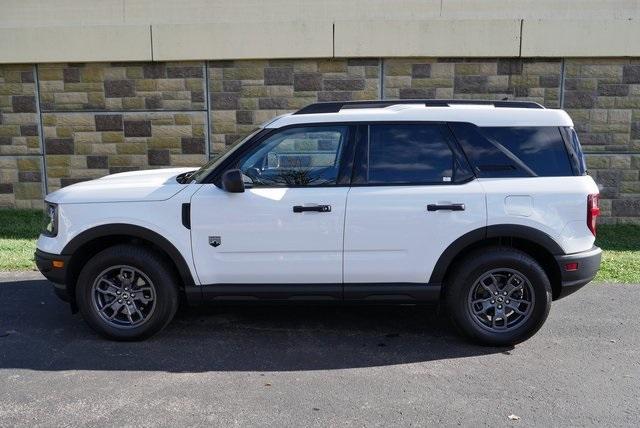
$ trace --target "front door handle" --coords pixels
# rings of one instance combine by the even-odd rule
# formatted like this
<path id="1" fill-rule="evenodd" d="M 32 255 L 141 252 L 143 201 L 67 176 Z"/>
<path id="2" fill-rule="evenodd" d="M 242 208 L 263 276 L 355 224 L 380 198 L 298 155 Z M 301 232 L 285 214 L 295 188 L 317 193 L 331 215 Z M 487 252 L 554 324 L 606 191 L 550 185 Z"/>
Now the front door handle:
<path id="1" fill-rule="evenodd" d="M 461 203 L 456 203 L 452 204 L 431 204 L 427 205 L 427 211 L 449 210 L 450 211 L 464 211 L 465 209 L 465 204 Z"/>
<path id="2" fill-rule="evenodd" d="M 297 206 L 293 206 L 293 213 L 312 212 L 331 212 L 331 206 L 329 205 L 315 205 L 305 206 L 295 205 Z"/>

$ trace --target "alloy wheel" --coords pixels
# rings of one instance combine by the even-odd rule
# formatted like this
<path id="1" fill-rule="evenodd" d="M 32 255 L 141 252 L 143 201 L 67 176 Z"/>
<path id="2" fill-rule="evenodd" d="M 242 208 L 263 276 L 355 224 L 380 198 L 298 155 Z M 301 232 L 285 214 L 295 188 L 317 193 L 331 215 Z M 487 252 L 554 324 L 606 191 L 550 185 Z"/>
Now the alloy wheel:
<path id="1" fill-rule="evenodd" d="M 526 276 L 517 270 L 505 268 L 499 268 L 483 273 L 472 286 L 468 296 L 468 308 L 474 321 L 483 328 L 493 332 L 504 332 L 513 330 L 524 323 L 531 316 L 535 301 L 533 288 Z"/>
<path id="2" fill-rule="evenodd" d="M 144 324 L 154 312 L 156 304 L 156 290 L 154 285 L 147 275 L 137 268 L 126 265 L 118 265 L 107 268 L 98 275 L 92 286 L 91 292 L 93 305 L 102 319 L 113 327 L 120 328 L 133 328 Z"/>

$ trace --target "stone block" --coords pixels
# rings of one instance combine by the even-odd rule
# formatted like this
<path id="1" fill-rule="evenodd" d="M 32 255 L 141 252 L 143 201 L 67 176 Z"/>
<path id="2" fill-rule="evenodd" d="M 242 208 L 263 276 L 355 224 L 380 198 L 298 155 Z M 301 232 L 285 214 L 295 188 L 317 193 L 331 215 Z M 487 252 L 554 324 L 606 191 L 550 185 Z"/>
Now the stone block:
<path id="1" fill-rule="evenodd" d="M 603 96 L 627 96 L 629 92 L 629 85 L 623 84 L 598 84 L 598 95 Z"/>
<path id="2" fill-rule="evenodd" d="M 87 166 L 87 168 L 92 169 L 107 169 L 108 167 L 108 157 L 106 156 L 87 156 L 86 162 Z"/>
<path id="3" fill-rule="evenodd" d="M 124 137 L 149 137 L 152 135 L 152 131 L 151 122 L 148 120 L 124 120 Z"/>
<path id="4" fill-rule="evenodd" d="M 264 81 L 265 85 L 293 85 L 293 68 L 288 67 L 286 68 L 273 68 L 265 68 L 264 73 Z"/>
<path id="5" fill-rule="evenodd" d="M 283 98 L 259 98 L 259 109 L 267 110 L 280 109 L 288 109 L 288 103 L 287 99 Z"/>
<path id="6" fill-rule="evenodd" d="M 299 91 L 317 91 L 322 90 L 322 74 L 318 73 L 295 73 L 294 76 L 294 90 Z"/>
<path id="7" fill-rule="evenodd" d="M 636 65 L 625 65 L 623 68 L 623 83 L 629 84 L 633 83 L 635 84 L 640 83 L 640 64 Z"/>
<path id="8" fill-rule="evenodd" d="M 456 76 L 454 83 L 454 93 L 480 93 L 487 92 L 487 84 L 488 80 L 486 76 L 480 76 L 471 75 L 467 76 Z"/>
<path id="9" fill-rule="evenodd" d="M 612 201 L 612 216 L 617 217 L 640 217 L 640 199 L 616 199 Z"/>
<path id="10" fill-rule="evenodd" d="M 201 138 L 181 137 L 181 150 L 183 154 L 205 154 L 205 138 Z"/>
<path id="11" fill-rule="evenodd" d="M 36 101 L 34 96 L 25 96 L 19 95 L 21 96 L 12 96 L 12 104 L 13 112 L 17 113 L 24 112 L 37 112 L 36 105 Z"/>
<path id="12" fill-rule="evenodd" d="M 422 63 L 420 64 L 412 64 L 411 67 L 411 77 L 414 78 L 427 78 L 431 77 L 431 64 L 427 63 Z"/>
<path id="13" fill-rule="evenodd" d="M 151 166 L 163 166 L 170 165 L 170 150 L 158 150 L 152 149 L 148 151 L 148 164 Z"/>
<path id="14" fill-rule="evenodd" d="M 570 91 L 565 94 L 565 108 L 585 108 L 589 109 L 594 107 L 597 96 L 598 95 L 592 92 L 582 91 Z"/>
<path id="15" fill-rule="evenodd" d="M 341 79 L 324 79 L 324 90 L 329 91 L 356 91 L 365 89 L 365 79 L 343 78 Z"/>
<path id="16" fill-rule="evenodd" d="M 65 138 L 46 138 L 45 141 L 46 154 L 74 154 L 74 143 L 73 139 Z"/>
<path id="17" fill-rule="evenodd" d="M 239 97 L 237 93 L 227 92 L 220 92 L 216 93 L 211 93 L 211 110 L 236 110 L 238 107 L 238 103 Z"/>
<path id="18" fill-rule="evenodd" d="M 112 80 L 104 82 L 105 96 L 108 98 L 112 98 L 131 97 L 135 96 L 135 86 L 133 80 Z"/>
<path id="19" fill-rule="evenodd" d="M 63 82 L 66 83 L 77 83 L 81 81 L 80 75 L 80 71 L 78 68 L 72 67 L 74 68 L 65 68 L 63 71 Z"/>
<path id="20" fill-rule="evenodd" d="M 122 114 L 96 114 L 95 117 L 95 127 L 96 131 L 123 131 L 123 118 Z"/>
<path id="21" fill-rule="evenodd" d="M 167 76 L 169 78 L 179 79 L 188 78 L 203 78 L 203 70 L 202 66 L 170 66 L 166 68 Z"/>

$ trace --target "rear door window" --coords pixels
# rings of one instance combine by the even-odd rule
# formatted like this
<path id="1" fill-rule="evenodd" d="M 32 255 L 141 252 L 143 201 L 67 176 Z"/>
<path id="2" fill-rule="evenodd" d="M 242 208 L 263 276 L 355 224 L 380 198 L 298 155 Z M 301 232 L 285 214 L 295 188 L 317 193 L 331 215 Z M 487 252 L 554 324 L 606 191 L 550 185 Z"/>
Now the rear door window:
<path id="1" fill-rule="evenodd" d="M 454 164 L 454 156 L 447 141 L 446 132 L 446 126 L 438 124 L 417 125 L 413 124 L 382 124 L 384 125 L 370 125 L 367 180 L 368 184 L 437 184 L 448 183 L 452 181 Z"/>

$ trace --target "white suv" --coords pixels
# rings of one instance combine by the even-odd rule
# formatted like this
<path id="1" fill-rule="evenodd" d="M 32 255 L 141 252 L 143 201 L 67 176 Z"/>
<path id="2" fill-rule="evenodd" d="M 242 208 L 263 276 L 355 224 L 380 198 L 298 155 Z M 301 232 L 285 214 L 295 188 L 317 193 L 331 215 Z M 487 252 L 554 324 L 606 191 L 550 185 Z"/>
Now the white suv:
<path id="1" fill-rule="evenodd" d="M 530 102 L 447 100 L 413 100 L 319 103 L 269 121 L 220 158 L 198 169 L 180 168 L 121 173 L 67 187 L 46 196 L 48 225 L 37 243 L 36 261 L 41 272 L 54 283 L 58 295 L 77 309 L 94 329 L 110 338 L 124 340 L 144 339 L 164 328 L 173 318 L 181 296 L 191 303 L 213 301 L 417 303 L 443 302 L 462 333 L 482 343 L 496 345 L 517 343 L 533 335 L 546 319 L 552 300 L 569 294 L 593 279 L 600 265 L 601 250 L 594 246 L 599 189 L 586 172 L 582 153 L 571 119 L 563 110 L 551 110 Z"/>

